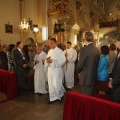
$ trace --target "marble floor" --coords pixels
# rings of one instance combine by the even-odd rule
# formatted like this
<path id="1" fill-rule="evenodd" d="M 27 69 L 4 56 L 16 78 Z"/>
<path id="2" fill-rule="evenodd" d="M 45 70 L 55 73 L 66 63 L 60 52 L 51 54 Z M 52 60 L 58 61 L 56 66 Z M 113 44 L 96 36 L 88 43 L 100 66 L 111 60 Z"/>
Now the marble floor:
<path id="1" fill-rule="evenodd" d="M 63 112 L 63 108 L 65 96 L 62 102 L 57 101 L 57 102 L 50 104 L 48 104 L 49 97 L 48 93 L 47 95 L 40 95 L 36 94 L 32 91 L 33 92 L 27 92 L 22 94 L 16 98 L 14 98 L 14 99 L 2 102 L 0 102 L 0 120 L 62 120 Z M 80 87 L 77 80 L 76 79 L 75 86 L 72 90 L 72 91 L 79 92 L 79 87 Z M 4 94 L 0 93 L 0 101 L 5 98 Z"/>

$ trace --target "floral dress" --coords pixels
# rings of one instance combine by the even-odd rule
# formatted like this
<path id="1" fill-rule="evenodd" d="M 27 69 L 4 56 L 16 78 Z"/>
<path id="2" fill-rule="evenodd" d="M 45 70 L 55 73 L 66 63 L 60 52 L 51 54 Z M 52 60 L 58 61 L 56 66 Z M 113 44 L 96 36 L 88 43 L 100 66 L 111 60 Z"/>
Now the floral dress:
<path id="1" fill-rule="evenodd" d="M 8 52 L 7 54 L 8 60 L 8 71 L 15 72 L 15 65 L 14 56 L 12 52 Z"/>

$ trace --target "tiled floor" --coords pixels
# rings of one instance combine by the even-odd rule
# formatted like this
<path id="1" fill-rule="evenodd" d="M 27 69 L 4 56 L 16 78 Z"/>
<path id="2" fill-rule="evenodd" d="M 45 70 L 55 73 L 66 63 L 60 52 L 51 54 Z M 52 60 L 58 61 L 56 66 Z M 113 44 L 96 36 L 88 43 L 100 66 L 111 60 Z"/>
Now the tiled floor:
<path id="1" fill-rule="evenodd" d="M 34 94 L 34 92 L 26 92 L 18 97 L 8 101 L 1 103 L 0 104 L 0 120 L 62 120 L 63 112 L 64 99 L 62 103 L 57 101 L 57 102 L 50 104 L 48 104 L 49 97 L 47 93 L 47 95 L 42 95 Z M 74 91 L 79 92 L 79 88 L 78 81 L 76 81 L 75 86 L 72 91 Z M 4 99 L 5 96 L 2 94 L 0 94 L 0 100 Z"/>

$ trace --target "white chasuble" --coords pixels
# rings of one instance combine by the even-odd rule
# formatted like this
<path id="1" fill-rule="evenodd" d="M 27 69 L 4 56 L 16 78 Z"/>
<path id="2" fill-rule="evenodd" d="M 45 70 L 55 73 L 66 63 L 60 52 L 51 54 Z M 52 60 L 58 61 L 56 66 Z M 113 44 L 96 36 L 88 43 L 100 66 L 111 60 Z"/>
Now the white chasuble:
<path id="1" fill-rule="evenodd" d="M 75 49 L 71 48 L 70 49 L 64 50 L 64 54 L 66 54 L 67 52 L 66 60 L 68 60 L 68 63 L 65 63 L 64 67 L 65 81 L 66 87 L 70 89 L 73 87 L 74 87 L 74 75 L 75 67 L 75 63 L 74 63 L 77 58 L 77 51 Z"/>
<path id="2" fill-rule="evenodd" d="M 34 60 L 34 61 L 38 60 L 40 62 L 36 64 L 34 68 L 35 69 L 34 78 L 34 87 L 35 93 L 39 93 L 46 94 L 47 92 L 45 87 L 45 83 L 46 79 L 45 80 L 46 77 L 45 76 L 44 65 L 42 61 L 43 60 L 47 59 L 46 58 L 46 53 L 42 51 L 40 54 L 36 54 Z"/>
<path id="3" fill-rule="evenodd" d="M 62 65 L 64 64 L 65 60 L 64 52 L 62 50 L 57 47 L 54 49 L 50 49 L 48 53 L 47 58 L 50 57 L 51 57 L 52 61 L 53 62 L 49 64 L 47 63 L 46 62 L 46 66 L 48 69 L 48 81 L 49 93 L 50 101 L 54 101 L 58 99 L 61 100 L 61 98 L 64 94 L 65 90 L 62 83 Z"/>

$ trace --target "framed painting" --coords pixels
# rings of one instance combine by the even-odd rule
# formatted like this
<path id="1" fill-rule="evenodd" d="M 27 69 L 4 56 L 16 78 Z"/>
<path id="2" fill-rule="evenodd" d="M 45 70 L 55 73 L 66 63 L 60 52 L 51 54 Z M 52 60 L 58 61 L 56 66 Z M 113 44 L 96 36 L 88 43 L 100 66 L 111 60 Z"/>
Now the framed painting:
<path id="1" fill-rule="evenodd" d="M 5 33 L 13 34 L 13 25 L 7 24 L 5 24 Z"/>

